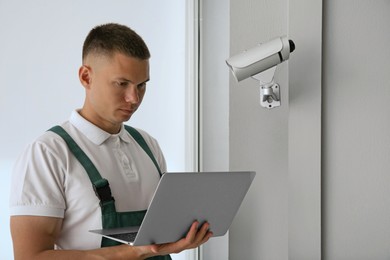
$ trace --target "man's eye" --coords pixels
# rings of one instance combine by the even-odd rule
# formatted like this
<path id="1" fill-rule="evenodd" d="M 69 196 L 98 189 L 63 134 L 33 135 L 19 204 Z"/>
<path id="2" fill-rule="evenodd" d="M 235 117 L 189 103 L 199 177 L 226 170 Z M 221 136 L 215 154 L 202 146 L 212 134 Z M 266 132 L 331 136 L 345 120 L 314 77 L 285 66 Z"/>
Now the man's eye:
<path id="1" fill-rule="evenodd" d="M 126 81 L 122 82 L 116 82 L 116 85 L 120 87 L 126 87 L 128 84 L 128 82 L 124 82 Z"/>
<path id="2" fill-rule="evenodd" d="M 146 87 L 146 83 L 141 83 L 143 84 L 139 84 L 138 87 L 140 89 L 142 89 Z"/>

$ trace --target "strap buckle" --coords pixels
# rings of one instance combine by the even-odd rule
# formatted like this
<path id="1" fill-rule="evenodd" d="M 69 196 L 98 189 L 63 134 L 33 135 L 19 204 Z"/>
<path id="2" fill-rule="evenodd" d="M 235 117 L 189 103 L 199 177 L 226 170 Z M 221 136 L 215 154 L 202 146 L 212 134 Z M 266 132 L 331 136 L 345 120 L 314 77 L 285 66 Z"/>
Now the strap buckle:
<path id="1" fill-rule="evenodd" d="M 101 205 L 102 203 L 110 201 L 115 199 L 112 196 L 108 181 L 105 179 L 100 179 L 92 185 L 96 195 L 99 198 Z"/>

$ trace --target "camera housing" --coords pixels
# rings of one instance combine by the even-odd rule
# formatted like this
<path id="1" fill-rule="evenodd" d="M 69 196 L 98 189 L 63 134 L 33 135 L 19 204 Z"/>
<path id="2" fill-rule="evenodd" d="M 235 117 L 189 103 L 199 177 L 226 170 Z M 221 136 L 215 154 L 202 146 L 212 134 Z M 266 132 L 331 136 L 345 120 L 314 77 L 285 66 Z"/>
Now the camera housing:
<path id="1" fill-rule="evenodd" d="M 249 49 L 226 60 L 227 65 L 229 66 L 234 76 L 238 82 L 249 77 L 257 74 L 268 69 L 277 65 L 284 61 L 289 59 L 290 53 L 295 50 L 295 45 L 292 40 L 288 40 L 286 36 L 275 38 L 267 42 L 260 44 L 253 48 Z"/>

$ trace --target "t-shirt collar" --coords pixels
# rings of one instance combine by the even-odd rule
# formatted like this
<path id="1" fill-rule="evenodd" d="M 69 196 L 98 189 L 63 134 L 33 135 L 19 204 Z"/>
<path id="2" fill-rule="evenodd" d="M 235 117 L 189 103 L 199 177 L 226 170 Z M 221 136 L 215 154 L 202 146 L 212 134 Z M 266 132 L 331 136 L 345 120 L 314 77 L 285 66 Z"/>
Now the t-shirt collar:
<path id="1" fill-rule="evenodd" d="M 114 135 L 107 132 L 98 127 L 90 122 L 84 118 L 79 114 L 78 110 L 73 110 L 69 121 L 73 125 L 81 132 L 91 141 L 97 145 L 101 145 L 102 144 L 109 138 L 116 135 L 120 137 L 120 139 L 126 142 L 130 142 L 130 138 L 125 129 L 123 124 L 122 123 L 121 129 L 119 133 Z"/>

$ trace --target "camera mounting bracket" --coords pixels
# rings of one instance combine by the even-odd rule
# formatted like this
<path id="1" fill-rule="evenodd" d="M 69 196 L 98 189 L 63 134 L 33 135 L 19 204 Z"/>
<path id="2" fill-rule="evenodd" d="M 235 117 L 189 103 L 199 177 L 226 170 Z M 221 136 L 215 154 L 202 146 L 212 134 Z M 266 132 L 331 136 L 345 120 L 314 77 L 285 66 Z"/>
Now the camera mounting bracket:
<path id="1" fill-rule="evenodd" d="M 269 69 L 257 74 L 251 77 L 259 81 L 260 85 L 260 105 L 266 108 L 270 109 L 275 107 L 279 107 L 281 105 L 280 98 L 280 86 L 276 83 L 274 81 L 274 77 L 277 65 Z"/>

